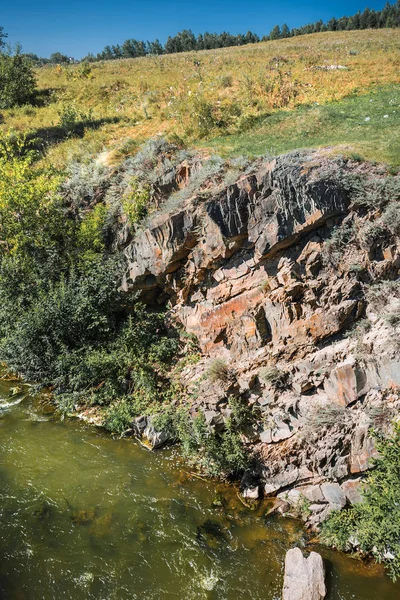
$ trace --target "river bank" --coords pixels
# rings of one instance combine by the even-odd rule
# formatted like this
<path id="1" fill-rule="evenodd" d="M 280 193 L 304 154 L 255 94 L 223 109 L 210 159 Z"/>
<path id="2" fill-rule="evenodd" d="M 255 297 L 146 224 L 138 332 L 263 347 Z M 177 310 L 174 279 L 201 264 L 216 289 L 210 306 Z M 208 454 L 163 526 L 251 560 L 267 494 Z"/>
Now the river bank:
<path id="1" fill-rule="evenodd" d="M 238 499 L 234 488 L 224 484 L 200 481 L 190 476 L 174 450 L 151 453 L 129 439 L 113 439 L 101 430 L 74 419 L 60 420 L 51 407 L 23 395 L 10 397 L 10 388 L 15 387 L 15 382 L 1 381 L 0 419 L 0 516 L 0 593 L 6 600 L 70 598 L 75 600 L 101 598 L 204 598 L 233 600 L 245 593 L 252 600 L 279 599 L 283 580 L 283 563 L 286 550 L 296 545 L 304 546 L 308 543 L 300 521 L 265 516 L 266 505 L 262 502 L 255 511 L 248 510 Z M 329 599 L 390 600 L 400 593 L 400 587 L 391 583 L 378 565 L 364 565 L 341 554 L 317 547 L 329 564 L 328 575 Z"/>

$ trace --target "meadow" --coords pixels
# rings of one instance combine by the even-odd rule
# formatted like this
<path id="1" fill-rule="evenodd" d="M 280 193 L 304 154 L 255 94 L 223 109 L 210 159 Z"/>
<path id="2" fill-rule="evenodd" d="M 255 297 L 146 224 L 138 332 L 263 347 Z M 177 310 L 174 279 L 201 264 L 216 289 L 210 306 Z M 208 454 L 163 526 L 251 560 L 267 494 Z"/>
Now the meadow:
<path id="1" fill-rule="evenodd" d="M 372 160 L 388 162 L 394 168 L 400 166 L 400 29 L 329 32 L 223 49 L 65 66 L 45 66 L 36 70 L 39 92 L 36 104 L 2 111 L 0 125 L 2 131 L 15 130 L 40 140 L 48 161 L 57 166 L 63 166 L 72 159 L 82 160 L 107 148 L 110 163 L 134 152 L 147 138 L 159 135 L 228 156 L 281 153 L 295 148 L 330 146 L 342 152 Z"/>

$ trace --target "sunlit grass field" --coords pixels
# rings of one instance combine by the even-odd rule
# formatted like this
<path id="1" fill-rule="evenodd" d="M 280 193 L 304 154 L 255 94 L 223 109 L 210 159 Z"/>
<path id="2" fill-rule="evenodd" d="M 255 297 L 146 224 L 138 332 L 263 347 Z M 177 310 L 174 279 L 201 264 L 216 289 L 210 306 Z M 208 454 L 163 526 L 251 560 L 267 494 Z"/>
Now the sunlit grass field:
<path id="1" fill-rule="evenodd" d="M 198 52 L 96 63 L 87 68 L 81 65 L 64 67 L 48 66 L 36 70 L 40 92 L 37 105 L 2 111 L 0 126 L 2 130 L 28 131 L 45 142 L 48 160 L 60 167 L 72 158 L 82 159 L 105 148 L 113 150 L 115 159 L 135 151 L 136 147 L 149 137 L 161 134 L 229 155 L 275 153 L 301 147 L 339 146 L 342 151 L 400 166 L 400 29 L 329 32 L 246 46 Z M 67 110 L 80 126 L 76 131 L 65 129 L 62 116 Z"/>

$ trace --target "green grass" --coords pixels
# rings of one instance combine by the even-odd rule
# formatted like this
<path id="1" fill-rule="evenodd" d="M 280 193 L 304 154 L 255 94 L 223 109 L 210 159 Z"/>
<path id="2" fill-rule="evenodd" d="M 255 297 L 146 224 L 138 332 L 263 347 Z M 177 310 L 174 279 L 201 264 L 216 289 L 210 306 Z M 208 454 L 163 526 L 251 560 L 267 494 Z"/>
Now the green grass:
<path id="1" fill-rule="evenodd" d="M 216 137 L 207 143 L 208 147 L 225 156 L 279 154 L 296 149 L 305 148 L 333 147 L 341 152 L 355 158 L 386 162 L 396 168 L 400 167 L 400 84 L 387 87 L 377 88 L 364 96 L 355 96 L 323 105 L 301 106 L 294 110 L 276 112 L 266 117 L 250 130 L 243 133 Z"/>
<path id="2" fill-rule="evenodd" d="M 109 164 L 118 164 L 122 153 L 133 153 L 139 143 L 157 135 L 180 137 L 189 147 L 195 144 L 204 147 L 211 145 L 231 153 L 260 154 L 269 148 L 273 153 L 307 145 L 359 144 L 355 151 L 374 159 L 396 162 L 398 153 L 394 130 L 389 131 L 390 137 L 387 145 L 385 129 L 380 130 L 373 120 L 365 127 L 356 120 L 371 113 L 362 106 L 364 96 L 399 84 L 400 56 L 400 29 L 328 32 L 224 49 L 102 62 L 92 65 L 91 70 L 82 70 L 82 65 L 48 66 L 36 70 L 39 92 L 36 104 L 2 110 L 0 116 L 0 133 L 11 129 L 37 138 L 45 148 L 47 161 L 54 166 L 64 167 L 73 158 L 84 160 L 107 149 Z M 360 98 L 361 105 L 345 104 L 351 115 L 357 113 L 352 131 L 353 120 L 340 114 L 340 103 L 356 96 Z M 334 116 L 327 109 L 328 102 L 339 114 Z M 327 69 L 333 65 L 341 65 L 345 69 Z M 359 135 L 367 132 L 371 127 L 372 137 Z M 75 121 L 73 127 L 67 126 L 72 117 Z M 392 127 L 390 118 L 384 127 Z"/>

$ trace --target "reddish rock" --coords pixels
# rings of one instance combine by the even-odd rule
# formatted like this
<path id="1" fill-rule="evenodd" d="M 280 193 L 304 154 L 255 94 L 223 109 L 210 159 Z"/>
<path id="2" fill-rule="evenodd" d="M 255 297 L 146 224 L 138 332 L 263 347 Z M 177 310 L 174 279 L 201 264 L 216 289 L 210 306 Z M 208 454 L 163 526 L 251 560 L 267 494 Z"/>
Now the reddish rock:
<path id="1" fill-rule="evenodd" d="M 364 372 L 355 364 L 353 360 L 349 359 L 335 367 L 328 376 L 324 384 L 325 391 L 329 399 L 342 405 L 346 406 L 356 401 L 361 394 L 365 393 L 366 379 Z"/>
<path id="2" fill-rule="evenodd" d="M 341 484 L 341 488 L 351 504 L 356 504 L 362 502 L 362 497 L 361 493 L 362 487 L 362 479 L 355 479 L 353 480 L 348 480 Z"/>
<path id="3" fill-rule="evenodd" d="M 377 452 L 372 438 L 368 434 L 369 429 L 368 425 L 363 427 L 358 427 L 353 433 L 351 446 L 350 467 L 351 473 L 359 473 L 371 468 L 371 459 L 377 456 Z"/>

